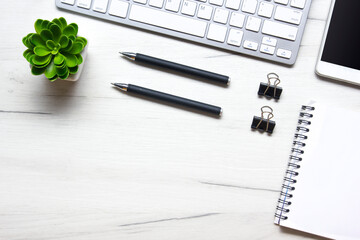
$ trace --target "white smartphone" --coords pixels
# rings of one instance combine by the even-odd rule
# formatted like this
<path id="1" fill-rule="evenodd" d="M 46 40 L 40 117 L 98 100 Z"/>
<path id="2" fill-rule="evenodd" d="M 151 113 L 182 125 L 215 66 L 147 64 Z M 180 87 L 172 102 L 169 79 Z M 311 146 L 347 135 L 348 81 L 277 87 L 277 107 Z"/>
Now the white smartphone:
<path id="1" fill-rule="evenodd" d="M 360 26 L 359 28 L 360 20 L 360 0 L 333 0 L 328 18 L 327 23 L 322 42 L 316 67 L 316 73 L 321 76 L 327 77 L 338 80 L 360 85 Z"/>

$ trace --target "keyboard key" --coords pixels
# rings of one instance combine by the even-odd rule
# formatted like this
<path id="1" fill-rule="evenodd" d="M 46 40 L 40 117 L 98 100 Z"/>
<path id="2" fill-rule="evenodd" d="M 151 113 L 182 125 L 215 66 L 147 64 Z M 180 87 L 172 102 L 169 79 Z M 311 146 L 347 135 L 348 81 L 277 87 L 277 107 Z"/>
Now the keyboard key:
<path id="1" fill-rule="evenodd" d="M 225 5 L 226 7 L 231 9 L 238 10 L 240 6 L 240 0 L 226 0 L 226 4 Z"/>
<path id="2" fill-rule="evenodd" d="M 277 43 L 277 39 L 269 37 L 263 37 L 262 42 L 264 44 L 268 45 L 273 46 L 275 47 Z"/>
<path id="3" fill-rule="evenodd" d="M 150 0 L 149 3 L 149 5 L 154 7 L 161 8 L 162 8 L 163 4 L 163 0 Z"/>
<path id="4" fill-rule="evenodd" d="M 210 24 L 207 37 L 208 39 L 220 42 L 224 42 L 225 40 L 227 29 L 228 28 L 222 25 L 214 24 Z"/>
<path id="5" fill-rule="evenodd" d="M 293 7 L 303 9 L 305 6 L 306 0 L 292 0 L 290 5 Z"/>
<path id="6" fill-rule="evenodd" d="M 78 0 L 77 2 L 77 6 L 82 8 L 89 9 L 90 9 L 91 4 L 91 0 Z"/>
<path id="7" fill-rule="evenodd" d="M 274 2 L 286 5 L 288 4 L 288 0 L 274 0 Z"/>
<path id="8" fill-rule="evenodd" d="M 166 0 L 165 3 L 165 9 L 170 10 L 168 11 L 178 12 L 180 6 L 180 2 L 182 1 L 178 0 Z"/>
<path id="9" fill-rule="evenodd" d="M 66 4 L 73 5 L 74 5 L 75 1 L 76 0 L 61 0 L 61 2 Z"/>
<path id="10" fill-rule="evenodd" d="M 288 50 L 282 49 L 279 48 L 277 51 L 277 56 L 284 58 L 290 59 L 292 54 L 292 52 Z"/>
<path id="11" fill-rule="evenodd" d="M 261 16 L 269 18 L 272 16 L 274 6 L 272 5 L 274 4 L 267 3 L 265 2 L 261 2 L 259 6 L 258 15 Z"/>
<path id="12" fill-rule="evenodd" d="M 127 15 L 128 10 L 129 6 L 129 3 L 121 0 L 112 0 L 109 10 L 109 14 L 112 15 L 117 16 L 123 18 L 125 18 Z"/>
<path id="13" fill-rule="evenodd" d="M 145 4 L 147 3 L 147 0 L 133 0 L 133 1 L 138 3 Z"/>
<path id="14" fill-rule="evenodd" d="M 228 19 L 229 11 L 223 9 L 217 8 L 216 9 L 214 15 L 214 19 L 213 17 L 214 22 L 216 22 L 226 24 Z"/>
<path id="15" fill-rule="evenodd" d="M 288 8 L 279 6 L 276 9 L 275 16 L 274 14 L 274 19 L 282 21 L 289 23 L 296 24 L 298 25 L 300 22 L 302 17 L 302 13 L 301 11 Z"/>
<path id="16" fill-rule="evenodd" d="M 233 12 L 231 15 L 230 22 L 228 23 L 232 26 L 233 26 L 237 27 L 242 28 L 244 24 L 245 16 L 244 14 L 240 14 L 240 13 Z"/>
<path id="17" fill-rule="evenodd" d="M 243 46 L 244 48 L 256 51 L 258 48 L 258 43 L 252 41 L 246 40 L 245 39 Z"/>
<path id="18" fill-rule="evenodd" d="M 290 40 L 295 40 L 297 35 L 297 31 L 298 31 L 297 27 L 295 27 L 280 23 L 271 21 L 269 20 L 265 20 L 263 25 L 262 32 L 262 33 Z"/>
<path id="19" fill-rule="evenodd" d="M 256 12 L 257 2 L 257 0 L 244 0 L 243 3 L 242 7 L 242 11 L 245 12 L 253 14 Z"/>
<path id="20" fill-rule="evenodd" d="M 213 7 L 203 4 L 201 4 L 198 11 L 198 18 L 207 19 L 205 20 L 210 20 L 210 19 L 212 15 Z"/>
<path id="21" fill-rule="evenodd" d="M 241 45 L 242 38 L 243 36 L 243 32 L 239 30 L 235 29 L 230 29 L 227 43 L 230 45 L 239 46 Z"/>
<path id="22" fill-rule="evenodd" d="M 246 25 L 246 29 L 249 30 L 256 32 L 258 32 L 260 28 L 261 23 L 261 19 L 256 17 L 250 16 L 249 15 Z"/>
<path id="23" fill-rule="evenodd" d="M 204 37 L 207 25 L 207 22 L 201 21 L 187 17 L 166 12 L 146 7 L 139 5 L 133 5 L 130 12 L 129 19 L 135 21 L 168 29 L 200 37 Z"/>
<path id="24" fill-rule="evenodd" d="M 262 44 L 260 47 L 260 52 L 268 54 L 273 55 L 275 51 L 275 47 L 270 46 Z"/>
<path id="25" fill-rule="evenodd" d="M 191 1 L 185 0 L 184 0 L 181 12 L 186 15 L 193 16 L 195 15 L 196 7 L 197 7 L 197 3 Z"/>
<path id="26" fill-rule="evenodd" d="M 210 0 L 209 2 L 212 4 L 219 6 L 222 6 L 223 5 L 223 1 L 225 0 Z"/>
<path id="27" fill-rule="evenodd" d="M 93 9 L 93 10 L 101 13 L 105 13 L 107 9 L 108 1 L 109 0 L 94 0 Z"/>

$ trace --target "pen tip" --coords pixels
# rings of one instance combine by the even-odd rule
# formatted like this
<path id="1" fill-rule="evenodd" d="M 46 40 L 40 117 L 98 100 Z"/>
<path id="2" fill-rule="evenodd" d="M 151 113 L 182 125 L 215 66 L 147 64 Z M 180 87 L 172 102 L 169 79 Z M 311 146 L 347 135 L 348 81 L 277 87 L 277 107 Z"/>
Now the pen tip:
<path id="1" fill-rule="evenodd" d="M 135 60 L 136 54 L 137 53 L 127 52 L 118 52 L 127 58 L 133 60 Z"/>
<path id="2" fill-rule="evenodd" d="M 228 80 L 227 85 L 230 85 L 231 79 L 229 76 Z"/>
<path id="3" fill-rule="evenodd" d="M 115 83 L 111 83 L 111 84 L 115 86 Z"/>

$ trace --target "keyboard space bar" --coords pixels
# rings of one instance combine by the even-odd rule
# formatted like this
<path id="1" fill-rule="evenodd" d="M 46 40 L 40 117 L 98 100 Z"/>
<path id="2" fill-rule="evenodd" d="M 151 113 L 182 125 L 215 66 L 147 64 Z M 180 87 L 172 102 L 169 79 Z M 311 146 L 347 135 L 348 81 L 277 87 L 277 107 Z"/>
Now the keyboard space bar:
<path id="1" fill-rule="evenodd" d="M 204 37 L 207 25 L 207 23 L 205 22 L 186 17 L 174 14 L 153 9 L 146 7 L 139 6 L 134 4 L 131 9 L 130 16 L 129 14 L 129 19 L 135 21 L 168 29 L 200 37 Z"/>

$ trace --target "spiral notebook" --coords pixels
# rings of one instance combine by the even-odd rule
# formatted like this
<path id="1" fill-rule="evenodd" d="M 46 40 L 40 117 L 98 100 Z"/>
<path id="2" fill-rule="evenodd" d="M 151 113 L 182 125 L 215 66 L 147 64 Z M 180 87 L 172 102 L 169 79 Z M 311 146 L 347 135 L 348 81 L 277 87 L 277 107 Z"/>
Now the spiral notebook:
<path id="1" fill-rule="evenodd" d="M 313 101 L 306 106 L 302 106 L 290 156 L 275 214 L 275 224 L 333 239 L 360 239 L 360 135 L 360 112 L 343 110 L 323 105 Z"/>

